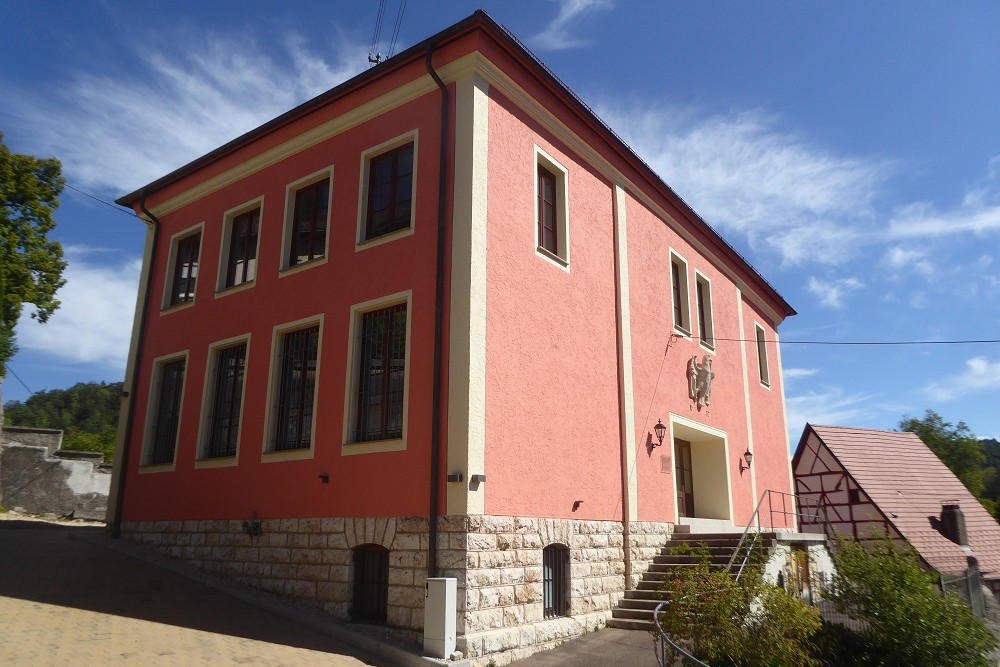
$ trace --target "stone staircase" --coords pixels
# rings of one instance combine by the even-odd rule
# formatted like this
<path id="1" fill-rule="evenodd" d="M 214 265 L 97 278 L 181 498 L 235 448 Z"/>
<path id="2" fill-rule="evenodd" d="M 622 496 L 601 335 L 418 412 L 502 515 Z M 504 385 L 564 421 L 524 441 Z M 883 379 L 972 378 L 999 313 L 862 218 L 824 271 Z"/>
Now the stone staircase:
<path id="1" fill-rule="evenodd" d="M 693 546 L 703 544 L 708 547 L 712 566 L 719 568 L 726 567 L 740 541 L 741 533 L 687 533 L 675 532 L 655 557 L 635 589 L 626 591 L 624 597 L 612 612 L 612 617 L 606 625 L 613 628 L 649 631 L 654 630 L 653 619 L 654 608 L 664 600 L 658 588 L 669 568 L 693 567 L 699 559 L 689 554 L 676 555 L 672 552 L 676 547 L 686 544 Z M 762 533 L 758 548 L 768 550 L 777 542 L 774 533 Z"/>

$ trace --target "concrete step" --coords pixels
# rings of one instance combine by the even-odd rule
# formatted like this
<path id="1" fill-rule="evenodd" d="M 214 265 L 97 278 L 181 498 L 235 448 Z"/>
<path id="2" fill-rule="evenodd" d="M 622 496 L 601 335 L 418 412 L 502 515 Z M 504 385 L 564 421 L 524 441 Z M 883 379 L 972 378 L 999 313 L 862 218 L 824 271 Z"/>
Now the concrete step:
<path id="1" fill-rule="evenodd" d="M 664 599 L 662 593 L 654 589 L 635 589 L 633 590 L 625 591 L 625 599 L 630 600 L 652 600 L 658 603 Z"/>
<path id="2" fill-rule="evenodd" d="M 629 630 L 635 630 L 649 632 L 655 629 L 651 620 L 644 620 L 617 618 L 613 618 L 607 620 L 607 627 Z"/>
<path id="3" fill-rule="evenodd" d="M 642 609 L 627 609 L 617 608 L 612 611 L 612 618 L 624 619 L 643 620 L 651 621 L 653 617 L 653 609 L 646 610 Z"/>
<path id="4" fill-rule="evenodd" d="M 618 605 L 614 611 L 618 609 L 643 610 L 651 613 L 662 600 L 658 598 L 654 599 L 630 598 L 626 598 L 619 601 Z"/>

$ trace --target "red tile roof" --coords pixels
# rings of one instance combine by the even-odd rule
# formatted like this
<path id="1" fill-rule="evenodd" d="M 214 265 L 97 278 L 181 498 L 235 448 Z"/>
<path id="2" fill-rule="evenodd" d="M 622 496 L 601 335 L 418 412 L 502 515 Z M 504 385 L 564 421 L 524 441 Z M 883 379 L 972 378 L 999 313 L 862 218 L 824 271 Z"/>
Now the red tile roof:
<path id="1" fill-rule="evenodd" d="M 810 426 L 883 514 L 920 554 L 928 564 L 940 573 L 961 573 L 967 568 L 966 555 L 977 557 L 984 579 L 1000 579 L 1000 525 L 916 434 L 911 433 L 844 427 L 807 425 L 807 430 Z M 942 502 L 958 501 L 964 515 L 971 554 L 943 535 L 933 526 L 940 519 Z"/>

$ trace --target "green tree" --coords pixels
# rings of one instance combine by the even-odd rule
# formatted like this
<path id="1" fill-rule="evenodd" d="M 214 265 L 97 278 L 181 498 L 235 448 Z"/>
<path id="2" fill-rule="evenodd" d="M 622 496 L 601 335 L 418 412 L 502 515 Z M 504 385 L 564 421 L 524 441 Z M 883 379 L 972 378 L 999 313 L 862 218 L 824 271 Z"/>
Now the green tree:
<path id="1" fill-rule="evenodd" d="M 897 547 L 888 537 L 864 547 L 854 540 L 840 539 L 833 554 L 836 571 L 829 597 L 841 611 L 865 624 L 866 629 L 858 633 L 860 641 L 846 642 L 857 652 L 853 655 L 836 656 L 831 664 L 847 664 L 926 667 L 949 665 L 957 667 L 986 667 L 989 663 L 986 655 L 997 646 L 996 639 L 975 617 L 965 601 L 953 594 L 941 596 L 936 593 L 932 575 L 922 570 L 913 549 Z"/>
<path id="2" fill-rule="evenodd" d="M 33 305 L 32 317 L 44 323 L 60 304 L 55 298 L 56 291 L 64 284 L 62 273 L 66 266 L 60 244 L 47 236 L 55 226 L 53 214 L 64 185 L 59 161 L 12 153 L 5 144 L 0 132 L 0 383 L 6 374 L 6 364 L 17 351 L 14 329 L 26 302 Z"/>
<path id="3" fill-rule="evenodd" d="M 712 567 L 707 547 L 681 547 L 673 553 L 693 553 L 697 559 L 695 566 L 671 568 L 666 575 L 660 589 L 672 603 L 658 620 L 665 633 L 700 660 L 712 665 L 778 667 L 809 667 L 820 664 L 811 654 L 810 639 L 821 627 L 820 614 L 797 597 L 766 583 L 762 578 L 760 564 L 754 564 L 737 580 L 726 570 Z"/>
<path id="4" fill-rule="evenodd" d="M 935 410 L 927 409 L 923 419 L 905 418 L 899 423 L 900 431 L 914 432 L 963 483 L 977 499 L 983 496 L 985 485 L 983 477 L 983 469 L 986 465 L 986 456 L 981 445 L 965 423 L 960 421 L 956 426 L 946 422 Z"/>
<path id="5" fill-rule="evenodd" d="M 99 451 L 105 453 L 105 460 L 110 462 L 113 454 L 123 383 L 79 383 L 70 388 L 38 392 L 24 402 L 12 401 L 5 406 L 5 417 L 7 424 L 27 427 L 60 429 L 64 431 L 63 448 L 88 451 Z"/>

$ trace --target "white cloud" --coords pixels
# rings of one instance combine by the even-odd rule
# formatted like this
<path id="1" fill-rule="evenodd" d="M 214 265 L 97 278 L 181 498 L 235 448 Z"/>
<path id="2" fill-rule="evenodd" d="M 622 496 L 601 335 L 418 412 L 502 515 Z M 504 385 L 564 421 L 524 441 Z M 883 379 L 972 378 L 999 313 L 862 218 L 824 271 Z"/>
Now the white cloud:
<path id="1" fill-rule="evenodd" d="M 610 9 L 613 5 L 610 0 L 556 0 L 560 6 L 558 14 L 544 30 L 528 40 L 532 46 L 540 50 L 562 50 L 576 48 L 587 45 L 587 41 L 575 36 L 570 33 L 572 25 L 584 16 L 599 10 Z"/>
<path id="2" fill-rule="evenodd" d="M 810 277 L 807 285 L 808 290 L 819 297 L 821 305 L 833 308 L 843 308 L 845 295 L 850 292 L 864 287 L 863 283 L 855 278 L 846 278 L 827 281 L 821 280 L 815 277 Z"/>
<path id="3" fill-rule="evenodd" d="M 782 376 L 786 379 L 795 379 L 814 376 L 820 371 L 814 368 L 787 368 L 782 370 Z"/>
<path id="4" fill-rule="evenodd" d="M 626 109 L 615 103 L 600 107 L 600 114 L 700 215 L 723 232 L 744 235 L 756 252 L 776 254 L 785 264 L 797 265 L 808 261 L 834 265 L 849 259 L 870 242 L 875 214 L 873 201 L 892 168 L 889 162 L 837 155 L 781 128 L 777 118 L 756 110 L 712 115 L 657 102 Z"/>
<path id="5" fill-rule="evenodd" d="M 821 390 L 798 395 L 788 394 L 786 400 L 788 426 L 793 437 L 793 446 L 806 423 L 821 425 L 839 425 L 860 423 L 871 417 L 877 411 L 870 406 L 876 395 L 859 393 L 845 394 L 842 389 L 835 387 L 825 387 Z"/>
<path id="6" fill-rule="evenodd" d="M 141 44 L 134 49 L 134 65 L 128 71 L 95 73 L 73 72 L 62 85 L 48 86 L 45 93 L 0 87 L 17 132 L 31 138 L 33 153 L 58 155 L 71 182 L 83 187 L 119 195 L 157 178 L 358 73 L 366 67 L 365 46 L 333 30 L 326 55 L 310 51 L 304 41 L 293 34 L 285 38 L 282 49 L 261 49 L 252 35 L 230 33 L 174 36 L 169 53 Z"/>
<path id="7" fill-rule="evenodd" d="M 81 364 L 96 364 L 111 370 L 123 371 L 125 367 L 137 294 L 141 260 L 137 258 L 116 264 L 87 261 L 91 253 L 75 246 L 67 255 L 68 265 L 64 273 L 66 283 L 56 295 L 62 304 L 44 325 L 29 317 L 30 306 L 25 308 L 16 328 L 17 344 L 23 349 L 50 355 L 56 359 Z"/>
<path id="8" fill-rule="evenodd" d="M 927 252 L 922 249 L 914 249 L 897 245 L 889 248 L 884 254 L 881 262 L 884 268 L 895 274 L 907 270 L 912 270 L 928 278 L 934 277 L 936 273 L 934 265 L 928 258 Z"/>
<path id="9" fill-rule="evenodd" d="M 944 401 L 953 400 L 971 394 L 1000 390 L 1000 361 L 992 361 L 985 357 L 980 356 L 966 360 L 964 371 L 944 378 L 924 386 L 924 392 L 933 399 Z"/>

